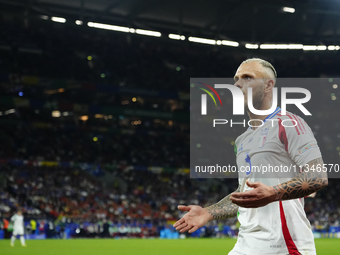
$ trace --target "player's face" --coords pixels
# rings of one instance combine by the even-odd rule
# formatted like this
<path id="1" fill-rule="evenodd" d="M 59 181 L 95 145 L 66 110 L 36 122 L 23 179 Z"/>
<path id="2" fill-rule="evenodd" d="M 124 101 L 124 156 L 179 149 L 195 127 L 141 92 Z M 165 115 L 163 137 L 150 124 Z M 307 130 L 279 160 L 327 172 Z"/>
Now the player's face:
<path id="1" fill-rule="evenodd" d="M 244 100 L 245 108 L 248 112 L 248 105 L 247 98 L 248 88 L 251 87 L 253 94 L 253 105 L 256 109 L 260 109 L 264 95 L 265 83 L 266 78 L 268 78 L 266 71 L 262 65 L 255 61 L 247 63 L 240 65 L 234 77 L 235 83 L 234 85 L 240 88 L 244 95 Z"/>

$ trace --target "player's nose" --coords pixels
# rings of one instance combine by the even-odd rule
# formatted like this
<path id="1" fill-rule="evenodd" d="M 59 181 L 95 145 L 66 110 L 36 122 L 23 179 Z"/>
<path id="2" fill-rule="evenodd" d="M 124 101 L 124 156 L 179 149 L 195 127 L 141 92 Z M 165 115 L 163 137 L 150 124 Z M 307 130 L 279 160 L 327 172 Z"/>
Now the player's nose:
<path id="1" fill-rule="evenodd" d="M 241 80 L 239 80 L 235 82 L 234 86 L 235 86 L 241 89 L 243 88 L 243 86 L 240 81 Z"/>

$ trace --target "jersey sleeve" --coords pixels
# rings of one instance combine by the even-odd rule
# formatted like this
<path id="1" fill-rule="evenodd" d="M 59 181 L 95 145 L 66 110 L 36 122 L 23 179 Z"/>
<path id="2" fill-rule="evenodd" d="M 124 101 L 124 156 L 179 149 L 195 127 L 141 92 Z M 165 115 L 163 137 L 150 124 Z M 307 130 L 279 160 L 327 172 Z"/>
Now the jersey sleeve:
<path id="1" fill-rule="evenodd" d="M 13 215 L 10 220 L 13 221 L 15 221 L 16 217 L 16 215 Z"/>
<path id="2" fill-rule="evenodd" d="M 311 129 L 304 120 L 299 117 L 295 115 L 290 115 L 288 119 L 284 120 L 284 126 L 282 125 L 283 120 L 279 121 L 279 135 L 280 141 L 284 144 L 285 148 L 289 155 L 292 161 L 301 166 L 309 162 L 314 159 L 322 157 L 319 147 L 313 133 Z M 293 125 L 296 124 L 296 126 Z"/>

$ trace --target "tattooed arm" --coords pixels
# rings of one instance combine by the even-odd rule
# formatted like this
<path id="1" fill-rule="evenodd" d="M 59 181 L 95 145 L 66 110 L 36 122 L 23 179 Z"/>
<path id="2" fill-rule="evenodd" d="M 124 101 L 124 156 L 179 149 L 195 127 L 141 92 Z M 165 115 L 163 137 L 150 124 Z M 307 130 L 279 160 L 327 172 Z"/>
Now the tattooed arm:
<path id="1" fill-rule="evenodd" d="M 309 195 L 319 190 L 328 185 L 327 172 L 320 171 L 320 172 L 315 171 L 311 171 L 311 169 L 319 169 L 319 167 L 323 165 L 323 161 L 321 157 L 311 161 L 303 167 L 303 172 L 291 180 L 273 187 L 276 195 L 275 197 L 275 201 L 286 200 L 297 198 L 301 198 Z"/>
<path id="2" fill-rule="evenodd" d="M 213 205 L 206 208 L 202 208 L 201 206 L 193 205 L 186 206 L 184 205 L 179 205 L 178 209 L 182 211 L 187 212 L 184 216 L 173 225 L 176 229 L 182 233 L 187 231 L 191 233 L 195 231 L 199 228 L 207 224 L 211 220 L 215 220 L 224 219 L 236 216 L 238 210 L 238 206 L 232 203 L 230 199 L 231 194 L 239 191 L 240 187 L 234 192 L 224 198 L 219 202 Z"/>
<path id="3" fill-rule="evenodd" d="M 205 208 L 211 215 L 213 220 L 220 220 L 228 218 L 235 217 L 237 214 L 238 208 L 239 206 L 233 203 L 232 202 L 230 199 L 232 193 L 230 194 L 221 200 L 217 203 Z M 240 190 L 240 185 L 237 190 L 234 192 L 239 192 Z"/>
<path id="4" fill-rule="evenodd" d="M 323 161 L 321 157 L 317 159 L 313 160 L 306 164 L 303 170 L 299 175 L 288 181 L 278 185 L 274 186 L 268 186 L 259 182 L 252 183 L 247 180 L 246 185 L 255 189 L 249 191 L 236 193 L 232 193 L 230 199 L 232 202 L 239 206 L 247 208 L 256 208 L 264 206 L 272 202 L 277 201 L 293 199 L 300 198 L 307 196 L 324 187 L 328 185 L 327 172 L 322 170 Z M 316 170 L 317 168 L 319 172 Z"/>

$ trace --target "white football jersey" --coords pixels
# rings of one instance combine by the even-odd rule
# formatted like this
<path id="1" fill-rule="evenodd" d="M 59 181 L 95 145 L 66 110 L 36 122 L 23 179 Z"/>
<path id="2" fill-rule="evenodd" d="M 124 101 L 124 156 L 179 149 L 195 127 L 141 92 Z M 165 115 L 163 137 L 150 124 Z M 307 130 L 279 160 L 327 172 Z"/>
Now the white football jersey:
<path id="1" fill-rule="evenodd" d="M 244 183 L 248 179 L 252 182 L 260 182 L 269 186 L 274 186 L 292 179 L 300 173 L 300 167 L 312 160 L 322 157 L 313 133 L 304 120 L 297 116 L 288 112 L 283 116 L 279 107 L 275 111 L 264 120 L 264 125 L 254 130 L 250 128 L 237 138 L 235 142 L 235 149 L 237 165 L 239 170 L 239 182 L 242 191 L 252 190 Z M 259 255 L 268 254 L 316 254 L 313 234 L 304 210 L 304 198 L 273 202 L 261 208 L 247 208 L 239 207 L 238 214 L 238 219 L 241 225 L 240 226 L 237 242 L 233 250 L 243 254 Z M 270 175 L 266 172 L 261 172 L 265 169 L 273 171 Z M 283 174 L 282 171 L 288 171 Z"/>
<path id="2" fill-rule="evenodd" d="M 19 229 L 23 228 L 24 224 L 24 219 L 23 215 L 21 215 L 15 214 L 15 215 L 11 217 L 11 221 L 13 221 L 14 222 L 13 229 Z"/>

